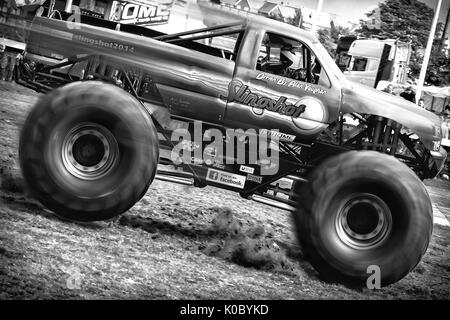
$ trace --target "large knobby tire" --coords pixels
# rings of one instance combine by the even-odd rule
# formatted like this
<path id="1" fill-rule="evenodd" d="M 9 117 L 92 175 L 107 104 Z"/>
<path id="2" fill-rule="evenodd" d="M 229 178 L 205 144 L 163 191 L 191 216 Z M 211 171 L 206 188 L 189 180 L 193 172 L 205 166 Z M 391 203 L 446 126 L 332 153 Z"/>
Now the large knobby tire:
<path id="1" fill-rule="evenodd" d="M 92 221 L 109 219 L 129 209 L 144 195 L 155 175 L 159 158 L 159 149 L 157 133 L 151 118 L 136 99 L 118 87 L 95 81 L 73 83 L 57 89 L 40 98 L 26 120 L 21 133 L 19 154 L 22 173 L 34 196 L 48 208 L 63 217 L 78 221 Z"/>
<path id="2" fill-rule="evenodd" d="M 374 278 L 369 279 L 378 269 L 382 287 L 398 281 L 411 271 L 418 263 L 426 251 L 432 234 L 433 220 L 431 201 L 423 184 L 410 168 L 393 157 L 373 151 L 350 151 L 328 159 L 315 169 L 308 181 L 298 191 L 297 209 L 293 216 L 298 238 L 307 257 L 323 279 L 350 285 L 364 286 L 369 282 L 376 285 Z"/>

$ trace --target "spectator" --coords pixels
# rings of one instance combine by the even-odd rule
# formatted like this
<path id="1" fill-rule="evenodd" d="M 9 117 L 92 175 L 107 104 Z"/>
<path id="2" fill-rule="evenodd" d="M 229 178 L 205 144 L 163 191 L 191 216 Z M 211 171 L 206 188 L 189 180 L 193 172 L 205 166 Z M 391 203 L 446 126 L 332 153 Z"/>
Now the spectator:
<path id="1" fill-rule="evenodd" d="M 8 65 L 8 56 L 6 52 L 5 51 L 5 46 L 4 44 L 0 44 L 0 80 L 6 80 Z"/>
<path id="2" fill-rule="evenodd" d="M 20 69 L 22 65 L 23 61 L 23 55 L 20 53 L 16 55 L 15 60 L 15 71 L 14 76 L 17 82 L 18 81 L 19 81 L 21 77 L 21 74 Z"/>
<path id="3" fill-rule="evenodd" d="M 391 84 L 390 83 L 387 87 L 382 90 L 382 91 L 387 93 L 394 94 L 393 89 L 393 85 Z"/>
<path id="4" fill-rule="evenodd" d="M 16 55 L 12 55 L 10 54 L 8 58 L 7 75 L 7 76 L 6 80 L 10 82 L 13 80 L 15 68 L 16 66 Z"/>
<path id="5" fill-rule="evenodd" d="M 448 118 L 449 116 L 450 118 L 450 105 L 446 105 L 444 108 L 443 112 L 443 116 Z"/>
<path id="6" fill-rule="evenodd" d="M 418 104 L 419 107 L 424 108 L 425 108 L 424 104 L 424 100 L 423 99 L 419 99 Z"/>
<path id="7" fill-rule="evenodd" d="M 401 97 L 405 99 L 414 103 L 416 102 L 415 97 L 415 92 L 414 92 L 412 87 L 410 86 L 406 88 L 405 91 L 400 94 Z"/>
<path id="8" fill-rule="evenodd" d="M 432 70 L 426 80 L 427 84 L 435 86 L 440 86 L 440 79 L 439 79 L 435 70 Z"/>

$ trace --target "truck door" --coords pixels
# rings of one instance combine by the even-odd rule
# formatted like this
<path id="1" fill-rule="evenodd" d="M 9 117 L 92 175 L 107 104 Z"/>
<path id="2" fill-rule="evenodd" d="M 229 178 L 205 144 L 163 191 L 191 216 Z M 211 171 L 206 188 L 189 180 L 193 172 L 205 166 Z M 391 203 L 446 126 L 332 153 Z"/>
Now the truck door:
<path id="1" fill-rule="evenodd" d="M 217 28 L 203 29 L 196 31 L 164 36 L 164 42 L 172 43 L 191 50 L 166 50 L 164 60 L 171 63 L 163 66 L 164 70 L 159 66 L 160 71 L 152 73 L 165 104 L 169 108 L 171 115 L 194 119 L 201 118 L 202 121 L 222 125 L 227 102 L 220 98 L 226 91 L 228 84 L 232 79 L 235 68 L 236 54 L 243 32 L 240 24 L 225 26 L 221 29 Z"/>
<path id="2" fill-rule="evenodd" d="M 330 79 L 314 51 L 310 47 L 300 40 L 272 32 L 250 28 L 245 35 L 238 57 L 234 76 L 228 87 L 228 101 L 224 122 L 225 126 L 246 129 L 253 128 L 258 129 L 278 129 L 280 133 L 280 139 L 288 141 L 311 141 L 332 121 L 338 117 L 340 99 L 340 85 L 332 85 Z"/>

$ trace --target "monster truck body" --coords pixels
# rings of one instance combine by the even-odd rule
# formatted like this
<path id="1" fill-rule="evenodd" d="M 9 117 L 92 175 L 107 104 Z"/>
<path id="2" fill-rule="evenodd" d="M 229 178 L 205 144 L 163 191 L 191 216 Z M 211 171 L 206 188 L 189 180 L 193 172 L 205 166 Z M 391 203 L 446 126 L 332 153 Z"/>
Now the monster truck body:
<path id="1" fill-rule="evenodd" d="M 159 170 L 156 178 L 200 187 L 210 185 L 237 191 L 241 196 L 293 211 L 300 241 L 322 275 L 345 281 L 364 282 L 368 264 L 382 266 L 382 285 L 397 281 L 417 264 L 427 247 L 432 227 L 431 203 L 420 179 L 435 177 L 442 168 L 447 153 L 441 147 L 441 124 L 439 118 L 407 101 L 346 80 L 327 52 L 313 36 L 297 28 L 271 20 L 257 17 L 230 24 L 170 35 L 139 31 L 125 32 L 83 24 L 37 17 L 28 37 L 23 83 L 41 91 L 51 91 L 40 102 L 27 121 L 21 140 L 21 163 L 25 178 L 45 205 L 59 214 L 75 220 L 96 220 L 110 218 L 126 210 L 142 197 L 155 175 L 159 152 L 159 163 L 171 165 L 181 170 Z M 295 57 L 291 71 L 285 72 L 281 53 L 287 51 Z M 278 156 L 275 162 L 258 156 L 266 141 L 270 153 Z M 239 142 L 244 146 L 245 157 L 236 156 Z M 393 262 L 400 252 L 410 257 L 404 261 Z M 217 140 L 222 140 L 225 150 L 217 150 Z M 179 128 L 189 132 L 191 139 L 178 132 Z M 124 184 L 129 184 L 118 193 L 115 186 Z M 118 126 L 127 134 L 125 140 L 117 130 Z M 75 82 L 58 89 L 52 89 L 70 82 Z M 115 85 L 90 80 L 104 80 Z M 142 154 L 149 159 L 146 164 Z"/>

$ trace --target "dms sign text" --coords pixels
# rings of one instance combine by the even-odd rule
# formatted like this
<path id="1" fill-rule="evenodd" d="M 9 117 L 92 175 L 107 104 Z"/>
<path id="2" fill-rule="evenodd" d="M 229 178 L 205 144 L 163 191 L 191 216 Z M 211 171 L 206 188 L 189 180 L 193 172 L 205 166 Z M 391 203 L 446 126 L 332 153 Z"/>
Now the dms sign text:
<path id="1" fill-rule="evenodd" d="M 117 1 L 113 7 L 113 15 L 112 20 L 117 21 L 123 24 L 148 25 L 167 23 L 169 19 L 173 3 L 173 0 L 162 0 L 158 1 L 149 1 L 145 3 Z"/>

